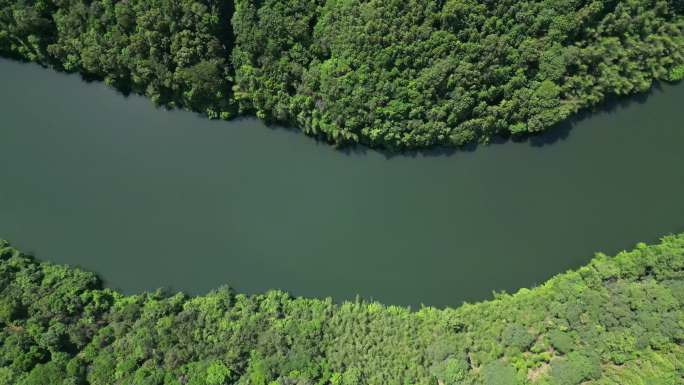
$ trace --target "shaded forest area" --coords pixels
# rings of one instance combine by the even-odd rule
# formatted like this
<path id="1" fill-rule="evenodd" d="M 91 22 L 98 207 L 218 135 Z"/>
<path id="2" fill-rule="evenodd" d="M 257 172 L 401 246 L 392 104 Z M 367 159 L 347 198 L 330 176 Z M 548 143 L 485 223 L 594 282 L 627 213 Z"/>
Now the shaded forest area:
<path id="1" fill-rule="evenodd" d="M 124 384 L 147 385 L 329 385 L 472 384 L 499 385 L 684 384 L 684 234 L 666 237 L 659 245 L 638 244 L 635 250 L 610 257 L 599 254 L 586 266 L 554 277 L 541 286 L 512 294 L 497 293 L 494 300 L 447 309 L 423 308 L 416 310 L 359 301 L 336 304 L 329 299 L 294 298 L 280 291 L 248 296 L 225 287 L 204 296 L 168 295 L 159 292 L 128 296 L 103 287 L 96 275 L 76 269 L 35 260 L 0 241 L 0 385 L 105 385 Z"/>
<path id="2" fill-rule="evenodd" d="M 0 53 L 105 81 L 123 91 L 147 95 L 158 105 L 184 108 L 204 113 L 210 117 L 228 119 L 239 114 L 253 114 L 268 122 L 298 126 L 303 132 L 335 144 L 358 143 L 386 149 L 424 148 L 436 145 L 461 146 L 470 143 L 486 143 L 496 136 L 523 135 L 544 131 L 582 109 L 598 105 L 611 96 L 632 94 L 648 90 L 656 80 L 675 81 L 684 77 L 684 0 L 511 0 L 489 1 L 463 0 L 241 0 L 231 1 L 201 0 L 0 0 Z"/>
<path id="3" fill-rule="evenodd" d="M 229 60 L 233 39 L 229 21 L 233 11 L 231 1 L 164 0 L 96 1 L 66 0 L 8 1 L 0 0 L 0 51 L 7 56 L 29 60 L 70 72 L 82 73 L 87 79 L 100 79 L 126 93 L 132 92 L 146 95 L 157 105 L 185 108 L 205 113 L 214 118 L 229 118 L 234 110 L 231 94 L 232 78 Z"/>

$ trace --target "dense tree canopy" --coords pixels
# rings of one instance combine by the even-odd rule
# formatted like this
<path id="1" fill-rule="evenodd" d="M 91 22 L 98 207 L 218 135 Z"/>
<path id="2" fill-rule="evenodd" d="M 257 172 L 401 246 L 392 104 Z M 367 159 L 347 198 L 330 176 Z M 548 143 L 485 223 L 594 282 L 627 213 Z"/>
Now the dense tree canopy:
<path id="1" fill-rule="evenodd" d="M 599 255 L 587 266 L 558 276 L 541 286 L 512 295 L 498 294 L 494 300 L 452 309 L 423 308 L 418 311 L 360 301 L 335 304 L 330 300 L 294 298 L 278 291 L 248 296 L 223 288 L 204 296 L 166 295 L 159 292 L 128 296 L 103 288 L 95 275 L 76 269 L 38 261 L 15 250 L 4 241 L 0 243 L 0 385 L 116 385 L 208 385 L 237 384 L 241 385 L 472 384 L 498 385 L 683 384 L 684 367 L 684 235 L 666 237 L 658 246 L 639 244 L 635 250 L 610 257 Z"/>
<path id="2" fill-rule="evenodd" d="M 212 117 L 229 117 L 232 110 L 230 92 L 231 79 L 228 62 L 233 35 L 227 20 L 232 12 L 231 3 L 219 1 L 171 0 L 96 0 L 92 1 L 76 0 L 0 0 L 0 51 L 68 71 L 80 72 L 90 77 L 99 78 L 124 91 L 145 94 L 158 104 L 180 106 L 207 113 Z"/>
<path id="3" fill-rule="evenodd" d="M 257 116 L 295 123 L 308 133 L 322 136 L 334 142 L 360 141 L 372 145 L 398 148 L 430 146 L 436 144 L 461 145 L 470 141 L 488 141 L 493 135 L 541 132 L 583 108 L 595 105 L 611 95 L 623 95 L 648 90 L 654 79 L 671 80 L 681 78 L 684 70 L 684 25 L 681 2 L 662 0 L 516 0 L 485 1 L 465 0 L 237 0 L 233 22 L 237 41 L 232 54 L 235 71 L 235 96 L 243 110 L 256 110 Z"/>
<path id="4" fill-rule="evenodd" d="M 158 104 L 183 107 L 227 119 L 237 112 L 254 113 L 262 119 L 296 125 L 305 132 L 338 144 L 356 142 L 387 148 L 425 147 L 438 144 L 459 146 L 473 141 L 486 142 L 494 136 L 541 132 L 582 109 L 596 105 L 612 95 L 624 95 L 647 90 L 655 80 L 676 80 L 684 77 L 684 6 L 682 0 L 511 0 L 489 1 L 463 0 L 240 0 L 232 1 L 199 0 L 0 0 L 0 53 L 100 78 L 123 90 L 146 94 Z"/>

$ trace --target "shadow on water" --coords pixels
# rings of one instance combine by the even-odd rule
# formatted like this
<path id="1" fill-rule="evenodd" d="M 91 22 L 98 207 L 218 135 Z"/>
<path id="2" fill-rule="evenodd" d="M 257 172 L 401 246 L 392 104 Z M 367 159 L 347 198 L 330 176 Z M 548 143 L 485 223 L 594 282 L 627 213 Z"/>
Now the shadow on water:
<path id="1" fill-rule="evenodd" d="M 460 153 L 472 152 L 483 146 L 492 146 L 510 143 L 526 143 L 533 147 L 543 147 L 565 141 L 576 126 L 584 121 L 603 114 L 612 115 L 629 108 L 635 104 L 643 105 L 652 95 L 663 91 L 661 82 L 655 82 L 647 91 L 629 95 L 611 95 L 599 105 L 582 110 L 565 120 L 542 132 L 518 136 L 506 135 L 498 135 L 494 137 L 487 144 L 472 143 L 459 147 L 440 146 L 427 149 L 416 149 L 397 151 L 382 149 L 374 149 L 361 144 L 343 146 L 335 149 L 344 154 L 350 156 L 366 156 L 370 150 L 381 154 L 387 159 L 398 157 L 448 157 Z M 316 141 L 322 141 L 318 137 Z"/>
<path id="2" fill-rule="evenodd" d="M 379 153 L 386 159 L 401 157 L 415 158 L 420 157 L 450 157 L 460 153 L 470 153 L 483 146 L 492 146 L 510 143 L 526 143 L 533 147 L 542 147 L 565 141 L 570 135 L 575 126 L 586 120 L 601 114 L 614 114 L 635 104 L 644 105 L 653 94 L 662 92 L 662 84 L 657 81 L 646 91 L 630 95 L 609 95 L 603 102 L 596 106 L 583 109 L 569 118 L 542 132 L 517 136 L 509 135 L 498 135 L 490 139 L 489 143 L 471 143 L 458 147 L 439 146 L 426 149 L 395 150 L 378 148 L 372 148 L 363 144 L 347 144 L 340 146 L 336 146 L 322 136 L 306 136 L 311 140 L 315 141 L 317 145 L 328 147 L 347 156 L 367 156 L 369 152 Z M 44 68 L 48 68 L 69 75 L 77 75 L 87 83 L 103 82 L 103 77 L 96 74 L 69 72 L 54 66 L 54 63 L 31 63 L 22 58 L 7 52 L 0 52 L 0 57 L 29 64 L 36 64 Z M 305 136 L 294 122 L 286 123 L 259 120 L 271 130 L 280 130 Z M 218 32 L 221 41 L 228 52 L 232 47 L 234 40 L 232 29 L 226 29 Z M 143 95 L 122 84 L 116 84 L 110 87 L 126 98 L 132 95 Z M 232 3 L 219 9 L 222 17 L 231 18 L 234 11 Z M 231 122 L 243 122 L 256 119 L 251 113 L 232 118 Z M 179 109 L 163 103 L 154 107 L 168 111 Z M 188 111 L 207 119 L 206 114 L 181 107 L 181 110 Z"/>
<path id="3" fill-rule="evenodd" d="M 641 105 L 647 102 L 648 98 L 657 92 L 662 92 L 662 88 L 661 84 L 656 82 L 650 89 L 644 92 L 626 96 L 611 95 L 602 103 L 595 107 L 582 110 L 570 118 L 556 125 L 545 132 L 521 138 L 520 142 L 525 142 L 534 147 L 542 147 L 566 140 L 575 126 L 584 121 L 602 114 L 612 115 L 629 108 L 635 104 Z M 518 141 L 516 138 L 512 141 Z"/>

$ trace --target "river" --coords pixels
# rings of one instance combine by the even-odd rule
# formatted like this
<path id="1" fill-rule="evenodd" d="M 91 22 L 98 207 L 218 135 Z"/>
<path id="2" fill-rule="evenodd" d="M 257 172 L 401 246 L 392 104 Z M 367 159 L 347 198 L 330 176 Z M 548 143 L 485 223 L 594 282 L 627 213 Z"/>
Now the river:
<path id="1" fill-rule="evenodd" d="M 534 286 L 554 275 L 586 263 L 597 250 L 611 253 L 633 247 L 637 241 L 654 241 L 665 234 L 684 230 L 684 129 L 681 116 L 684 85 L 663 86 L 646 98 L 635 98 L 555 129 L 549 134 L 519 142 L 509 141 L 466 151 L 431 151 L 392 156 L 362 148 L 340 151 L 289 129 L 266 127 L 257 120 L 211 121 L 190 112 L 155 109 L 147 99 L 136 96 L 125 97 L 99 82 L 86 83 L 76 75 L 66 75 L 34 66 L 0 59 L 0 236 L 42 259 L 79 266 L 99 273 L 108 285 L 128 293 L 164 287 L 199 295 L 224 284 L 248 293 L 280 288 L 297 296 L 332 297 L 337 301 L 359 297 L 400 305 L 454 306 L 491 297 L 492 291 Z"/>

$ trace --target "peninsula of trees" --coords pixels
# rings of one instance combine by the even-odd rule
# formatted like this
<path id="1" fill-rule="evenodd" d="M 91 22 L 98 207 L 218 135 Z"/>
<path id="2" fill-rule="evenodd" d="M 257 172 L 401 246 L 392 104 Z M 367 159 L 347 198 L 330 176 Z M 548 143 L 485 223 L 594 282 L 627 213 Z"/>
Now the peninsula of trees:
<path id="1" fill-rule="evenodd" d="M 226 0 L 0 0 L 0 53 L 105 81 L 121 90 L 148 95 L 156 104 L 200 111 L 213 118 L 228 118 L 241 114 L 256 114 L 260 119 L 299 127 L 303 132 L 336 144 L 359 143 L 389 149 L 419 148 L 436 145 L 459 146 L 474 142 L 485 143 L 497 135 L 519 135 L 543 131 L 581 110 L 598 105 L 609 97 L 647 91 L 655 81 L 675 81 L 684 78 L 684 0 L 369 0 Z"/>
<path id="2" fill-rule="evenodd" d="M 159 292 L 128 296 L 103 287 L 95 275 L 73 268 L 37 261 L 0 241 L 0 385 L 228 385 L 396 385 L 409 384 L 438 385 L 585 385 L 598 384 L 644 385 L 684 383 L 684 234 L 665 237 L 659 245 L 638 244 L 635 250 L 610 257 L 599 254 L 587 266 L 557 276 L 538 287 L 513 294 L 497 294 L 493 300 L 452 309 L 423 308 L 417 311 L 361 301 L 336 304 L 329 300 L 294 298 L 279 290 L 257 295 L 238 294 L 225 287 L 204 296 L 166 295 Z"/>

